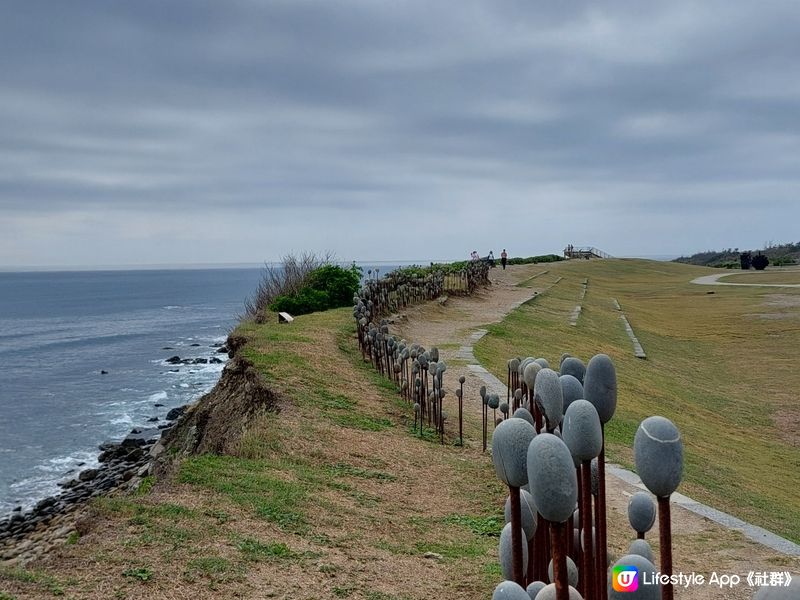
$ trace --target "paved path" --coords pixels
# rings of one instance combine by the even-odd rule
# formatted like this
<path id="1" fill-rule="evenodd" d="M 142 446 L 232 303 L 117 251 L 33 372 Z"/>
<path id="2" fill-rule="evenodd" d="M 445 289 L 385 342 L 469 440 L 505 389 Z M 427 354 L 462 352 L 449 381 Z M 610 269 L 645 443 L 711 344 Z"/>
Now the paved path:
<path id="1" fill-rule="evenodd" d="M 743 283 L 725 282 L 719 281 L 720 278 L 735 274 L 733 273 L 719 273 L 700 277 L 699 277 L 691 281 L 691 283 L 701 285 L 739 286 L 746 287 L 767 287 L 790 288 L 800 288 L 800 284 L 781 284 L 759 283 Z"/>

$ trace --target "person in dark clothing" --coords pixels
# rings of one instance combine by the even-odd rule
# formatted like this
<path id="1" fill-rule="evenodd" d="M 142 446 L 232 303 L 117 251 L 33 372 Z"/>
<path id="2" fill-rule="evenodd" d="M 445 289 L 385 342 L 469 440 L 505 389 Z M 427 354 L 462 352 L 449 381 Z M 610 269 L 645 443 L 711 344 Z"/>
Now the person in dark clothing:
<path id="1" fill-rule="evenodd" d="M 500 256 L 501 256 L 501 263 L 503 270 L 505 270 L 507 262 L 507 254 L 506 249 L 503 249 Z"/>

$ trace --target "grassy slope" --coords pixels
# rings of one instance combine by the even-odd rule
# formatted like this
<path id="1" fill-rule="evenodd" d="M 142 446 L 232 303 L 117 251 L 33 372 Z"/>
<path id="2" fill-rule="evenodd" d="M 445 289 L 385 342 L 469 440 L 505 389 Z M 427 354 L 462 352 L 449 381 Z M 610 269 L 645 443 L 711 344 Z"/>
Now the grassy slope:
<path id="1" fill-rule="evenodd" d="M 564 279 L 545 294 L 508 316 L 502 323 L 488 327 L 490 333 L 479 342 L 475 352 L 479 360 L 505 381 L 506 360 L 513 356 L 543 356 L 556 363 L 564 350 L 585 359 L 604 351 L 614 359 L 618 372 L 619 398 L 617 413 L 607 427 L 611 459 L 632 466 L 632 439 L 640 420 L 656 413 L 672 419 L 683 433 L 686 452 L 685 478 L 680 491 L 796 541 L 800 541 L 800 450 L 796 431 L 790 425 L 776 426 L 773 418 L 791 416 L 797 424 L 796 388 L 800 380 L 796 357 L 800 341 L 797 308 L 764 308 L 764 295 L 777 293 L 775 289 L 708 287 L 688 284 L 692 278 L 710 272 L 707 268 L 636 260 L 566 262 L 548 266 L 550 272 L 532 282 L 542 286 L 562 275 Z M 644 361 L 634 358 L 618 314 L 612 307 L 611 297 L 617 297 L 649 357 Z M 567 325 L 584 277 L 591 279 L 577 328 Z M 777 311 L 789 314 L 789 319 L 763 319 L 752 315 Z M 778 290 L 799 300 L 800 290 Z"/>
<path id="2" fill-rule="evenodd" d="M 183 459 L 175 481 L 147 482 L 140 496 L 98 500 L 94 522 L 85 525 L 83 536 L 44 563 L 25 570 L 0 571 L 0 598 L 46 598 L 58 594 L 82 598 L 207 598 L 226 597 L 347 598 L 373 600 L 427 598 L 439 595 L 463 598 L 487 598 L 500 576 L 494 553 L 503 516 L 498 511 L 503 495 L 489 462 L 476 451 L 417 438 L 410 432 L 409 410 L 390 385 L 362 363 L 353 336 L 350 309 L 300 316 L 292 325 L 242 325 L 237 331 L 251 339 L 241 352 L 256 365 L 266 381 L 287 399 L 281 414 L 265 413 L 246 431 L 235 457 L 207 455 Z M 443 555 L 440 561 L 422 558 L 428 551 Z"/>
<path id="3" fill-rule="evenodd" d="M 776 270 L 741 272 L 727 275 L 719 281 L 728 283 L 783 284 L 800 284 L 800 271 L 795 268 L 785 268 L 787 270 Z"/>

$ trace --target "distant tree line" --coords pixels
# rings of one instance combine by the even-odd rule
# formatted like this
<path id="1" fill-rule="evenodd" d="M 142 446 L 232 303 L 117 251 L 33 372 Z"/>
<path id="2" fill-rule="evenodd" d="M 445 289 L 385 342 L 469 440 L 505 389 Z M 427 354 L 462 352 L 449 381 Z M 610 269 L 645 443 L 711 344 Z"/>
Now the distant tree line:
<path id="1" fill-rule="evenodd" d="M 694 254 L 690 256 L 683 256 L 675 260 L 675 262 L 705 266 L 734 269 L 739 268 L 746 270 L 751 268 L 762 270 L 769 265 L 778 266 L 791 265 L 800 263 L 800 242 L 775 244 L 769 241 L 763 249 L 755 251 L 733 248 L 717 251 L 711 250 Z"/>

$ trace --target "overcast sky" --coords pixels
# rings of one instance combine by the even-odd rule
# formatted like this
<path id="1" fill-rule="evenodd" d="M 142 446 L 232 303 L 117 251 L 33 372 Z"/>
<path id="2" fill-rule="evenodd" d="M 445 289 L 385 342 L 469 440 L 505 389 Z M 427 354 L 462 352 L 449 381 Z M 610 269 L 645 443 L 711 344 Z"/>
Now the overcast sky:
<path id="1" fill-rule="evenodd" d="M 800 11 L 797 2 L 570 2 L 302 1 L 212 0 L 206 1 L 5 1 L 0 26 L 0 265 L 124 265 L 158 263 L 257 262 L 276 259 L 288 251 L 332 250 L 343 260 L 418 260 L 464 258 L 473 249 L 523 255 L 562 251 L 566 244 L 595 245 L 617 256 L 679 254 L 720 247 L 759 247 L 768 242 L 800 240 Z"/>

